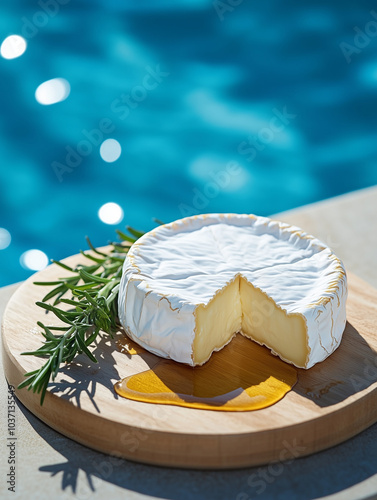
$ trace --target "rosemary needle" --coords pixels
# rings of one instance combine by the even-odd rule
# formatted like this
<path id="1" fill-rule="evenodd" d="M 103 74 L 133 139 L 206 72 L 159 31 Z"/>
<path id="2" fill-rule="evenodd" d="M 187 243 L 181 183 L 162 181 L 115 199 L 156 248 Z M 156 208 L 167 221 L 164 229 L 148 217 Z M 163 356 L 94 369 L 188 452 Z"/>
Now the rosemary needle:
<path id="1" fill-rule="evenodd" d="M 52 313 L 62 322 L 62 326 L 46 326 L 41 322 L 37 323 L 45 340 L 39 349 L 21 354 L 46 358 L 46 363 L 36 370 L 25 374 L 26 379 L 17 387 L 20 389 L 26 387 L 34 392 L 41 394 L 40 403 L 43 404 L 48 384 L 58 373 L 62 363 L 69 363 L 79 354 L 84 353 L 93 363 L 98 361 L 88 348 L 95 340 L 100 331 L 105 332 L 112 336 L 112 332 L 116 329 L 118 313 L 117 306 L 117 300 L 123 264 L 131 244 L 135 242 L 143 233 L 127 227 L 129 235 L 118 230 L 117 233 L 121 241 L 113 243 L 109 253 L 101 252 L 94 247 L 88 237 L 87 240 L 91 253 L 81 252 L 89 261 L 87 265 L 80 264 L 73 268 L 59 261 L 52 261 L 57 265 L 71 272 L 73 275 L 50 282 L 35 282 L 36 285 L 55 287 L 45 295 L 41 302 L 37 302 L 38 306 Z M 61 303 L 71 306 L 68 311 L 57 306 Z M 63 298 L 69 291 L 71 298 Z M 49 299 L 54 299 L 53 303 L 48 303 Z"/>

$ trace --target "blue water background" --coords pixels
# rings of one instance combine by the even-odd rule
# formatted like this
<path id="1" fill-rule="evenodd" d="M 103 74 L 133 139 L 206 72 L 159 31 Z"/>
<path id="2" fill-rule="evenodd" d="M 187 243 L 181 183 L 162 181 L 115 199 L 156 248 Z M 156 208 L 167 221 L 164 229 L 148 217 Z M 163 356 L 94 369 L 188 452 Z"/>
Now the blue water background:
<path id="1" fill-rule="evenodd" d="M 103 245 L 114 237 L 114 229 L 129 224 L 145 231 L 154 227 L 153 216 L 167 222 L 195 212 L 235 212 L 268 215 L 377 183 L 377 32 L 373 35 L 373 21 L 377 21 L 377 8 L 373 1 L 244 1 L 223 11 L 223 4 L 205 0 L 158 1 L 72 0 L 60 5 L 57 12 L 43 16 L 42 2 L 14 0 L 0 6 L 0 42 L 11 34 L 23 34 L 29 43 L 25 54 L 14 60 L 0 59 L 0 226 L 11 232 L 12 243 L 0 253 L 0 286 L 21 280 L 32 274 L 20 265 L 20 255 L 29 249 L 39 249 L 57 260 L 86 248 L 85 235 L 89 235 L 95 245 Z M 106 118 L 111 120 L 111 133 L 103 133 L 103 139 L 114 138 L 121 144 L 122 154 L 114 164 L 102 160 L 97 143 L 71 172 L 65 172 L 59 179 L 51 164 L 65 162 L 68 146 L 74 149 Z M 66 101 L 44 107 L 35 100 L 35 90 L 43 81 L 59 77 L 68 80 L 72 89 Z M 124 220 L 116 226 L 105 224 L 97 217 L 100 206 L 113 201 L 124 209 Z M 142 95 L 146 75 L 159 70 L 164 73 L 157 85 Z M 129 106 L 120 100 L 133 93 L 140 101 Z M 356 28 L 369 30 L 370 36 L 355 40 Z M 285 120 L 270 121 L 285 112 Z M 246 144 L 257 139 L 257 147 Z M 229 174 L 228 165 L 237 165 Z"/>

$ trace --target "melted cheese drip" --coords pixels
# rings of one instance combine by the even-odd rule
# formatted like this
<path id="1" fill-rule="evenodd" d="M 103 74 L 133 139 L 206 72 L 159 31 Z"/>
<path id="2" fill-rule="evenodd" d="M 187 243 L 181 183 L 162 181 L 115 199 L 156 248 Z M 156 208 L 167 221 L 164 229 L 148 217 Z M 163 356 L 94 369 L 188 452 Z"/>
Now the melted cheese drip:
<path id="1" fill-rule="evenodd" d="M 246 411 L 262 409 L 275 403 L 281 399 L 290 391 L 297 381 L 297 372 L 295 368 L 272 355 L 269 350 L 239 335 L 237 336 L 222 350 L 213 354 L 205 365 L 194 367 L 156 357 L 157 362 L 152 369 L 127 377 L 115 384 L 114 388 L 117 394 L 125 398 L 142 402 L 173 405 L 201 409 L 223 411 Z M 128 354 L 132 352 L 133 344 L 127 339 L 130 350 Z"/>

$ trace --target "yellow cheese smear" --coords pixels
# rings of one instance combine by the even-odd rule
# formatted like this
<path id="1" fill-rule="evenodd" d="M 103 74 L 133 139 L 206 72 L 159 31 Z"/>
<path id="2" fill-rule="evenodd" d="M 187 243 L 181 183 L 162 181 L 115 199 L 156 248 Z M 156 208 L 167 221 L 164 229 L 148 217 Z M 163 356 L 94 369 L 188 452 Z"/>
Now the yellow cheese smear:
<path id="1" fill-rule="evenodd" d="M 241 335 L 236 335 L 234 339 L 222 350 L 213 354 L 207 363 L 202 366 L 192 367 L 177 362 L 156 357 L 157 363 L 152 369 L 126 377 L 114 385 L 116 393 L 125 398 L 142 402 L 163 404 L 209 410 L 226 411 L 247 411 L 265 408 L 279 401 L 297 383 L 297 371 L 293 366 L 286 363 L 270 353 L 268 349 L 253 342 Z"/>

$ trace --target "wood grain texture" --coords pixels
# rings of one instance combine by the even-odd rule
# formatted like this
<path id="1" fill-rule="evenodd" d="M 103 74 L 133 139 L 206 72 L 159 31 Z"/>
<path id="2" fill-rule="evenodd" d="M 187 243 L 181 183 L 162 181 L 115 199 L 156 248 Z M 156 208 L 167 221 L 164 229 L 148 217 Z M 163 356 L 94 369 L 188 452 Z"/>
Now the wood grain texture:
<path id="1" fill-rule="evenodd" d="M 39 396 L 24 389 L 16 391 L 16 395 L 27 408 L 48 425 L 70 438 L 99 451 L 146 463 L 187 468 L 235 468 L 255 465 L 307 455 L 339 443 L 355 435 L 377 421 L 377 290 L 353 275 L 349 275 L 348 321 L 341 345 L 328 359 L 307 371 L 299 369 L 299 381 L 292 391 L 276 404 L 263 410 L 239 413 L 199 410 L 174 406 L 147 404 L 120 398 L 114 393 L 113 384 L 123 377 L 148 369 L 156 362 L 156 357 L 150 353 L 128 356 L 117 349 L 117 342 L 124 334 L 120 330 L 112 340 L 106 335 L 100 338 L 93 350 L 99 360 L 99 364 L 92 363 L 83 356 L 79 356 L 74 363 L 64 368 L 56 380 L 50 384 L 43 407 L 39 403 Z M 53 317 L 46 319 L 45 312 L 34 304 L 46 294 L 46 288 L 33 285 L 33 281 L 49 281 L 69 273 L 53 265 L 24 282 L 12 297 L 4 314 L 2 333 L 4 370 L 9 383 L 15 387 L 24 379 L 23 374 L 40 366 L 43 360 L 34 357 L 20 356 L 20 352 L 34 350 L 40 346 L 42 338 L 36 323 L 39 319 L 48 324 L 59 322 Z M 71 266 L 76 264 L 84 257 L 75 255 L 65 260 Z"/>

